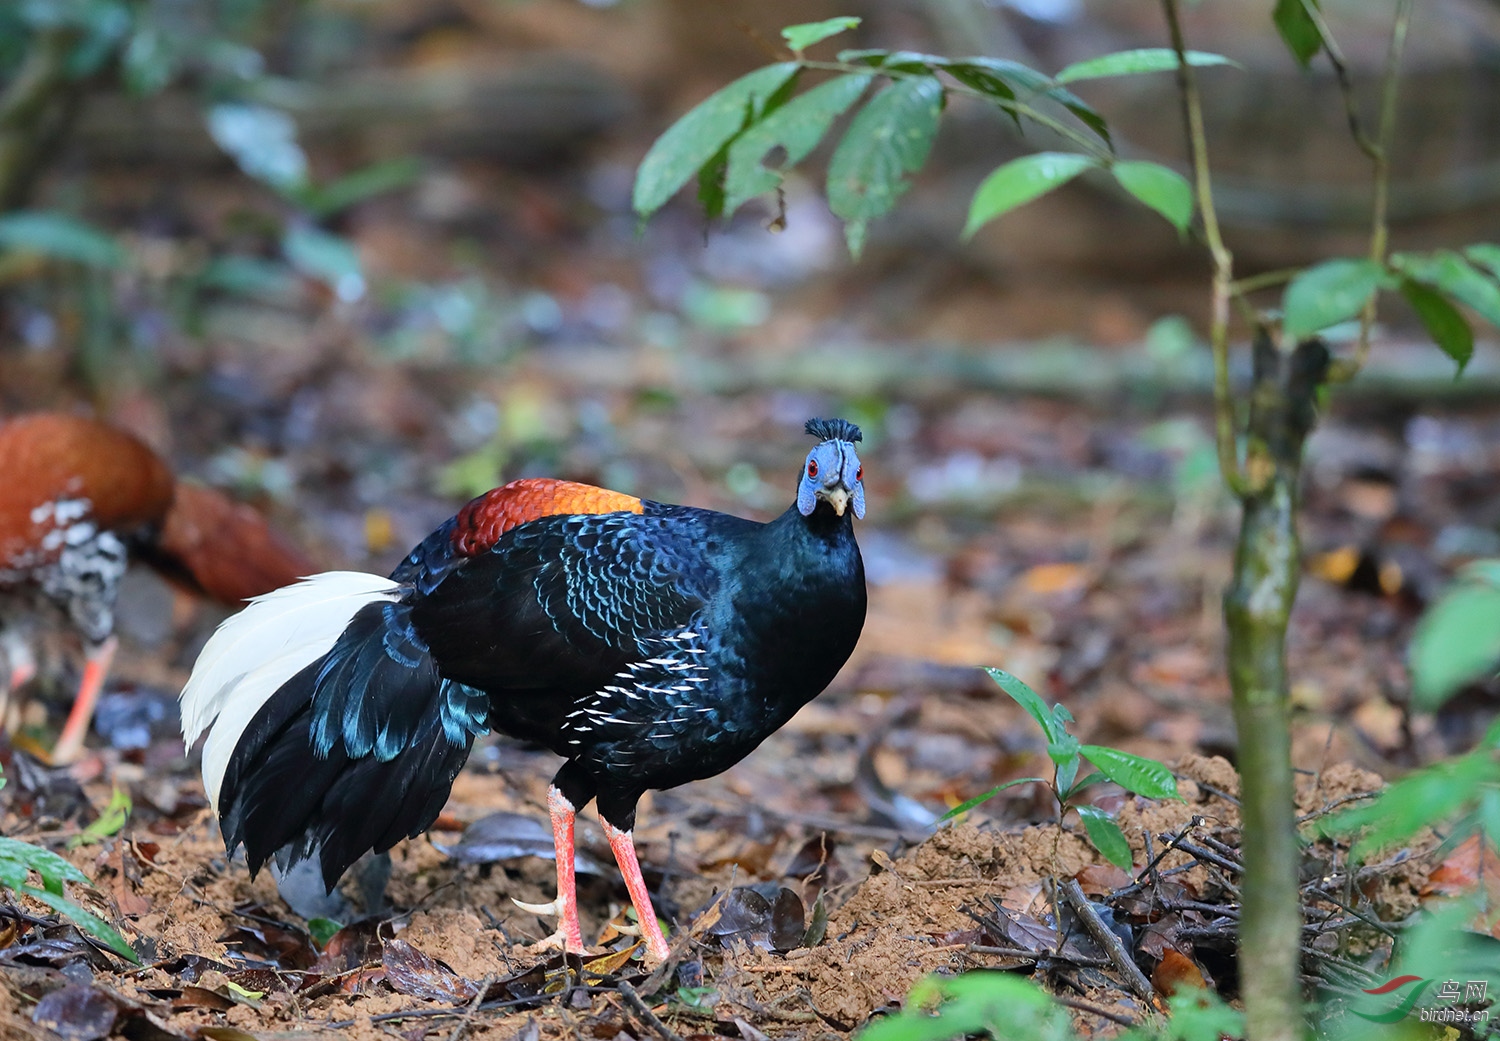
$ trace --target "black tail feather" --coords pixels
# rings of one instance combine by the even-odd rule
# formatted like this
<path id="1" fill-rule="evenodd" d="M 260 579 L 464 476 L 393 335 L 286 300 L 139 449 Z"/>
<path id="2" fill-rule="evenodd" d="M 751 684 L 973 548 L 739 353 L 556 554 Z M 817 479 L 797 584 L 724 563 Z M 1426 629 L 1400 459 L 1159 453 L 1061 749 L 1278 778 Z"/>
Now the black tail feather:
<path id="1" fill-rule="evenodd" d="M 228 764 L 219 800 L 221 826 L 228 849 L 243 845 L 253 875 L 275 854 L 284 863 L 317 857 L 329 892 L 352 863 L 367 851 L 385 852 L 403 838 L 418 836 L 436 819 L 484 721 L 484 695 L 441 678 L 420 640 L 408 629 L 406 613 L 382 604 L 360 610 L 332 651 L 295 675 L 264 704 L 245 731 Z"/>

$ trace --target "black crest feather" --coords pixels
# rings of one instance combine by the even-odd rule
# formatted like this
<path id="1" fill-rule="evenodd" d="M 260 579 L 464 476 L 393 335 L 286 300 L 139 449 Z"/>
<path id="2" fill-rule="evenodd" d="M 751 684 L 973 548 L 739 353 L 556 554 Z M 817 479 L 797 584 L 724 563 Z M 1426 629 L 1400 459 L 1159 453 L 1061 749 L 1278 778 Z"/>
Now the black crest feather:
<path id="1" fill-rule="evenodd" d="M 846 420 L 837 418 L 813 418 L 808 420 L 805 426 L 805 432 L 823 441 L 838 440 L 849 442 L 861 442 L 862 434 L 858 426 Z"/>

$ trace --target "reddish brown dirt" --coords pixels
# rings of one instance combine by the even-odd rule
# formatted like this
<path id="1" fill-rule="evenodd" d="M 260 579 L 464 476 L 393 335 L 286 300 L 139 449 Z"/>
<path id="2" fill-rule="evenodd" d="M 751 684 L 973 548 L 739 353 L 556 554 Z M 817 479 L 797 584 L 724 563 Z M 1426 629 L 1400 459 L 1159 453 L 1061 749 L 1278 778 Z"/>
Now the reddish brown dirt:
<path id="1" fill-rule="evenodd" d="M 973 949 L 984 942 L 967 910 L 983 912 L 992 897 L 1013 912 L 1045 915 L 1052 885 L 1103 863 L 1071 823 L 1004 826 L 975 814 L 903 850 L 865 839 L 835 846 L 834 882 L 823 897 L 831 909 L 823 943 L 781 954 L 733 940 L 725 947 L 703 942 L 701 922 L 688 960 L 702 969 L 701 1009 L 668 999 L 685 994 L 670 986 L 656 996 L 657 1011 L 684 1036 L 740 1020 L 772 1036 L 803 1036 L 808 1029 L 848 1034 L 879 1010 L 896 1006 L 922 975 L 986 966 L 1015 968 L 1025 963 Z M 252 904 L 296 927 L 267 874 L 252 882 L 241 862 L 228 862 L 207 811 L 196 811 L 169 837 L 169 818 L 69 855 L 100 887 L 83 902 L 120 925 L 128 938 L 154 944 L 153 967 L 127 972 L 95 970 L 95 981 L 150 1010 L 162 1029 L 192 1038 L 227 1027 L 284 1037 L 337 1025 L 357 1041 L 453 1030 L 453 1017 L 380 1021 L 381 1015 L 453 1008 L 455 1003 L 395 992 L 380 965 L 345 977 L 329 993 L 305 999 L 268 986 L 262 998 L 245 995 L 218 969 L 194 978 L 175 959 L 192 954 L 234 966 L 231 931 L 249 921 L 234 910 Z M 551 862 L 533 858 L 485 867 L 458 867 L 424 838 L 397 846 L 389 894 L 403 912 L 394 920 L 395 936 L 471 981 L 503 980 L 547 959 L 527 946 L 541 934 L 540 922 L 510 905 L 509 898 L 539 901 L 551 896 Z M 1182 801 L 1159 803 L 1127 796 L 1114 801 L 1138 867 L 1145 865 L 1145 832 L 1160 850 L 1164 837 L 1194 827 L 1233 837 L 1238 778 L 1223 759 L 1187 756 L 1177 765 Z M 668 893 L 689 912 L 732 884 L 779 879 L 797 889 L 798 881 L 782 874 L 791 852 L 788 830 L 757 847 L 716 835 L 707 841 L 664 843 L 661 825 L 645 829 L 645 861 L 659 867 L 670 844 L 689 876 L 672 882 Z M 467 1027 L 469 1037 L 507 1038 L 539 1030 L 544 1037 L 639 1035 L 616 994 L 606 991 L 522 1011 L 478 1013 Z M 474 771 L 461 778 L 444 820 L 470 818 L 502 807 L 542 817 L 537 802 L 543 775 L 511 792 Z M 1315 814 L 1379 785 L 1378 777 L 1345 763 L 1303 779 L 1298 810 Z M 1385 873 L 1369 891 L 1381 917 L 1394 920 L 1414 909 L 1431 866 L 1421 855 Z M 0 1037 L 40 1037 L 24 986 L 2 971 L 9 1005 L 0 1015 Z M 614 882 L 586 879 L 582 893 L 591 934 L 620 906 Z M 1097 978 L 1088 998 L 1125 1014 L 1140 1014 L 1137 1000 Z M 1201 863 L 1176 880 L 1204 894 L 1213 887 Z M 232 1008 L 185 1007 L 204 997 L 203 990 L 231 996 Z M 1194 862 L 1185 853 L 1169 851 L 1156 865 L 1159 872 Z M 598 853 L 599 839 L 585 826 L 582 847 Z M 1104 1021 L 1079 1013 L 1079 1026 L 1096 1031 Z M 107 788 L 96 780 L 86 788 L 101 803 Z"/>

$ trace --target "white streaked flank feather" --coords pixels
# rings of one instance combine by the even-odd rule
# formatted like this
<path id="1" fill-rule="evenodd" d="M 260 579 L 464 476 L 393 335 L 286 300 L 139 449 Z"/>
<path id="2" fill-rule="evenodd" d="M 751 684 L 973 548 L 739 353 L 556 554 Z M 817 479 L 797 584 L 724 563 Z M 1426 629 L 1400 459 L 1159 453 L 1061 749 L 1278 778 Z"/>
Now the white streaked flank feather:
<path id="1" fill-rule="evenodd" d="M 331 649 L 354 615 L 367 603 L 397 599 L 399 586 L 389 579 L 361 572 L 324 572 L 252 600 L 245 610 L 225 621 L 205 645 L 179 698 L 185 743 L 190 748 L 205 730 L 211 730 L 203 753 L 203 775 L 207 793 L 216 811 L 219 789 L 235 746 L 257 711 L 286 681 Z"/>

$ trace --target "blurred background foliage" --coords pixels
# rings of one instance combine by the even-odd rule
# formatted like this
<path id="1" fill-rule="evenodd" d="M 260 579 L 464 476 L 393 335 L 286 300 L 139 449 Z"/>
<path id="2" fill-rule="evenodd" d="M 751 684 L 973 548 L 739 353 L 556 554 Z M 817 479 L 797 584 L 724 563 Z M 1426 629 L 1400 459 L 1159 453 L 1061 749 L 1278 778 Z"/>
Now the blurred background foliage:
<path id="1" fill-rule="evenodd" d="M 631 385 L 638 406 L 670 415 L 690 396 L 779 387 L 827 398 L 880 435 L 913 427 L 901 394 L 915 365 L 930 384 L 1055 393 L 1073 397 L 1200 395 L 1204 388 L 1202 254 L 1107 183 L 1086 178 L 958 244 L 968 196 L 996 161 L 1049 143 L 974 106 L 952 112 L 908 201 L 871 230 L 865 262 L 853 266 L 816 188 L 828 149 L 730 222 L 707 228 L 686 198 L 644 229 L 629 211 L 630 177 L 656 133 L 715 88 L 778 55 L 780 25 L 843 13 L 863 18 L 850 44 L 1012 58 L 1047 71 L 1102 52 L 1164 42 L 1152 0 L 875 0 L 754 3 L 731 0 L 17 0 L 0 8 L 0 406 L 11 410 L 87 398 L 139 429 L 193 431 L 178 453 L 198 454 L 214 480 L 273 497 L 333 483 L 373 507 L 392 486 L 461 497 L 506 476 L 556 467 L 669 497 L 692 490 L 681 465 L 653 474 L 621 452 L 607 396 L 565 402 L 552 383 L 584 366 L 601 386 Z M 1187 12 L 1194 46 L 1229 53 L 1246 67 L 1203 75 L 1221 204 L 1246 273 L 1361 249 L 1368 168 L 1347 135 L 1332 72 L 1298 67 L 1254 5 L 1203 3 Z M 1392 193 L 1397 249 L 1494 238 L 1500 226 L 1500 9 L 1487 0 L 1428 3 L 1413 28 Z M 389 445 L 351 421 L 351 459 L 292 460 L 290 449 L 329 438 L 329 423 L 309 419 L 353 364 L 385 365 L 441 385 L 442 456 L 459 459 L 418 480 Z M 1170 76 L 1077 86 L 1110 120 L 1122 155 L 1183 165 Z M 908 515 L 936 502 L 990 504 L 1014 491 L 1013 468 L 959 454 L 938 471 L 915 468 L 890 510 Z M 1208 441 L 1197 423 L 1172 420 L 1146 438 L 1174 464 L 1169 493 L 1189 506 L 1213 495 Z M 1389 12 L 1353 0 L 1326 4 L 1361 90 L 1376 81 Z M 766 509 L 779 498 L 752 459 L 709 463 L 724 500 Z M 1466 396 L 1493 388 L 1493 362 L 1482 350 L 1471 379 L 1452 391 L 1441 359 L 1414 359 L 1421 386 Z M 396 407 L 393 388 L 374 393 L 386 425 L 409 435 L 434 423 L 432 403 Z M 518 375 L 519 359 L 541 346 L 543 380 Z M 1404 389 L 1414 376 L 1398 356 L 1397 375 L 1371 386 Z M 1387 319 L 1398 340 L 1418 322 L 1394 308 Z M 360 523 L 361 541 L 381 542 L 382 525 Z M 837 379 L 816 352 L 837 349 Z M 996 350 L 1023 341 L 1044 351 Z"/>

